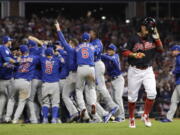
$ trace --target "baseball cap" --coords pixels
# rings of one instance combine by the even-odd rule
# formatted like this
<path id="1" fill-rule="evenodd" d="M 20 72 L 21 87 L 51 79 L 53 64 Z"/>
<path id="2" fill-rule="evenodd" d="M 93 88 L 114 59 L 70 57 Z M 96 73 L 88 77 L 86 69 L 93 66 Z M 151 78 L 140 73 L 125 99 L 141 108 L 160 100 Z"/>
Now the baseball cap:
<path id="1" fill-rule="evenodd" d="M 32 40 L 28 40 L 28 47 L 36 47 L 37 46 L 37 42 L 36 42 Z"/>
<path id="2" fill-rule="evenodd" d="M 82 36 L 82 40 L 85 41 L 89 40 L 90 39 L 90 35 L 86 32 L 84 32 Z"/>
<path id="3" fill-rule="evenodd" d="M 108 49 L 110 49 L 114 51 L 118 50 L 117 49 L 117 48 L 114 44 L 110 44 L 108 47 Z"/>
<path id="4" fill-rule="evenodd" d="M 170 51 L 171 50 L 172 51 L 176 51 L 174 50 L 180 51 L 180 45 L 173 45 L 175 46 L 171 47 Z"/>
<path id="5" fill-rule="evenodd" d="M 29 51 L 28 46 L 26 45 L 20 45 L 20 47 L 19 47 L 21 52 L 24 53 Z"/>
<path id="6" fill-rule="evenodd" d="M 3 44 L 7 43 L 8 41 L 12 41 L 13 39 L 8 36 L 4 36 L 2 40 Z"/>
<path id="7" fill-rule="evenodd" d="M 53 49 L 51 48 L 47 48 L 45 51 L 45 55 L 48 56 L 53 56 Z"/>

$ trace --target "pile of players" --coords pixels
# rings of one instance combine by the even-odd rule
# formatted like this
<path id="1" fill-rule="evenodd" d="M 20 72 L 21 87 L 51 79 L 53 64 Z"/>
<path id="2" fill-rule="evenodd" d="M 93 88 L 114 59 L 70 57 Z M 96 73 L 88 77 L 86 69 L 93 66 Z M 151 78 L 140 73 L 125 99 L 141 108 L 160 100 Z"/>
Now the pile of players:
<path id="1" fill-rule="evenodd" d="M 12 45 L 12 39 L 8 36 L 3 36 L 3 43 L 0 47 L 0 57 L 1 61 L 0 78 L 1 76 L 0 85 L 1 97 L 0 118 L 1 122 L 7 122 L 18 123 L 26 104 L 28 108 L 31 123 L 38 123 L 40 122 L 34 102 L 35 96 L 38 95 L 39 102 L 41 106 L 42 123 L 61 123 L 59 114 L 60 94 L 62 94 L 62 98 L 69 113 L 69 117 L 68 122 L 78 121 L 81 122 L 108 122 L 111 116 L 115 114 L 115 120 L 120 122 L 125 120 L 123 103 L 122 101 L 122 97 L 124 86 L 124 81 L 120 67 L 119 57 L 116 53 L 117 48 L 114 44 L 109 45 L 108 54 L 102 54 L 103 50 L 103 46 L 100 40 L 96 36 L 96 32 L 92 30 L 89 34 L 85 32 L 82 36 L 82 43 L 79 43 L 77 39 L 71 39 L 68 44 L 61 31 L 58 23 L 54 25 L 57 27 L 58 41 L 52 46 L 47 45 L 47 43 L 29 35 L 27 45 L 20 45 L 18 50 L 11 52 L 10 49 Z M 105 71 L 105 66 L 101 59 L 108 64 L 106 68 L 111 78 L 114 89 L 114 97 L 111 97 L 106 87 L 104 75 Z M 96 94 L 101 95 L 106 102 L 108 110 L 106 110 L 98 103 Z M 14 108 L 16 101 L 18 103 L 14 113 Z M 51 120 L 48 120 L 50 114 Z M 85 101 L 83 95 L 85 93 Z M 71 99 L 75 97 L 75 101 Z M 7 109 L 5 107 L 7 101 Z M 5 119 L 3 116 L 5 111 Z M 15 98 L 18 94 L 18 99 Z"/>
<path id="2" fill-rule="evenodd" d="M 80 42 L 76 39 L 71 39 L 67 42 L 63 34 L 60 26 L 57 21 L 55 25 L 58 37 L 58 41 L 53 46 L 48 46 L 46 42 L 38 39 L 32 36 L 29 36 L 27 45 L 20 45 L 18 50 L 17 50 L 12 53 L 9 48 L 11 47 L 12 39 L 7 36 L 3 37 L 3 43 L 0 47 L 0 99 L 1 103 L 0 110 L 0 122 L 7 122 L 18 123 L 26 104 L 28 106 L 31 123 L 61 123 L 59 110 L 60 98 L 60 94 L 69 113 L 69 117 L 67 122 L 71 122 L 75 121 L 80 122 L 103 122 L 107 123 L 112 116 L 115 117 L 114 121 L 119 122 L 125 121 L 125 115 L 122 97 L 124 89 L 124 80 L 121 69 L 119 56 L 116 52 L 117 48 L 114 44 L 110 44 L 107 49 L 106 53 L 103 53 L 103 46 L 101 40 L 98 39 L 96 30 L 91 30 L 88 34 L 87 32 L 83 33 Z M 151 127 L 151 123 L 149 119 L 149 115 L 156 95 L 156 90 L 155 77 L 152 68 L 151 62 L 155 56 L 156 52 L 163 52 L 162 44 L 153 18 L 146 18 L 143 21 L 138 32 L 130 38 L 128 43 L 123 47 L 123 55 L 128 57 L 128 61 L 130 66 L 128 72 L 128 91 L 129 113 L 130 115 L 129 128 L 136 128 L 134 115 L 135 105 L 138 95 L 139 88 L 143 83 L 147 94 L 147 98 L 145 102 L 144 111 L 142 118 L 146 126 Z M 110 78 L 113 90 L 111 96 L 106 87 L 104 75 L 105 71 Z M 39 103 L 41 107 L 40 111 L 42 116 L 41 122 L 35 106 L 35 96 L 38 95 Z M 99 96 L 104 102 L 106 107 L 102 106 L 99 102 Z M 14 113 L 14 107 L 16 102 L 18 103 Z M 18 95 L 18 100 L 16 100 L 16 95 Z M 7 101 L 7 108 L 5 109 L 6 103 Z M 3 119 L 4 112 L 6 113 Z"/>

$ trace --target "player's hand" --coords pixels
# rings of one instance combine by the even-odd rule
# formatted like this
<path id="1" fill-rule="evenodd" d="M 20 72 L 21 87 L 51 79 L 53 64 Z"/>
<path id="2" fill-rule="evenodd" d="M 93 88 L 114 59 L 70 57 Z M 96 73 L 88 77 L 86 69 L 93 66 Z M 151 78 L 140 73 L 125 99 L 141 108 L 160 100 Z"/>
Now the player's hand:
<path id="1" fill-rule="evenodd" d="M 155 40 L 161 39 L 160 38 L 157 28 L 155 26 L 154 33 L 152 34 L 152 38 Z"/>
<path id="2" fill-rule="evenodd" d="M 56 50 L 64 50 L 64 48 L 60 45 L 56 45 Z"/>
<path id="3" fill-rule="evenodd" d="M 57 31 L 61 31 L 60 26 L 58 21 L 56 20 L 55 22 L 55 26 Z"/>
<path id="4" fill-rule="evenodd" d="M 33 36 L 28 36 L 28 39 L 31 40 L 35 41 L 36 42 L 41 45 L 43 45 L 43 42 L 37 38 Z"/>
<path id="5" fill-rule="evenodd" d="M 28 36 L 28 39 L 31 40 L 36 41 L 38 39 L 36 37 L 32 36 Z"/>
<path id="6" fill-rule="evenodd" d="M 139 52 L 137 53 L 132 53 L 131 55 L 133 58 L 140 59 L 146 56 L 144 55 L 146 54 Z"/>

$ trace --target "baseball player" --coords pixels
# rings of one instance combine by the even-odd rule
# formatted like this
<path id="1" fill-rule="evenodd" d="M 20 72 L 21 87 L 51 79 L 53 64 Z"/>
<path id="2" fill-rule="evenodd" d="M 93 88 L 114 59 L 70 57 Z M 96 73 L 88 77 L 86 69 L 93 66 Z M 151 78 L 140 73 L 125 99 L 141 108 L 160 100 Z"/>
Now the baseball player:
<path id="1" fill-rule="evenodd" d="M 62 66 L 61 67 L 60 72 L 59 76 L 60 74 L 59 79 L 60 79 L 59 82 L 60 98 L 60 100 L 62 96 L 62 92 L 66 81 L 67 76 L 69 75 L 68 64 L 67 65 L 68 58 L 67 51 L 65 51 L 63 47 L 61 45 L 60 41 L 56 41 L 55 44 L 55 48 L 56 52 L 54 53 L 57 53 L 58 56 L 60 54 L 64 60 L 64 62 Z"/>
<path id="2" fill-rule="evenodd" d="M 68 55 L 67 56 L 67 64 L 69 72 L 69 74 L 67 78 L 66 79 L 63 89 L 62 93 L 62 97 L 67 109 L 68 109 L 70 116 L 70 120 L 68 121 L 72 121 L 76 119 L 79 115 L 78 111 L 76 107 L 70 97 L 75 90 L 76 86 L 76 74 L 77 70 L 76 57 L 75 47 L 78 45 L 78 41 L 76 39 L 72 39 L 67 43 L 62 32 L 58 22 L 56 22 L 55 24 L 55 28 L 56 27 L 59 40 L 60 41 L 62 46 L 63 46 L 65 51 L 66 51 Z"/>
<path id="3" fill-rule="evenodd" d="M 38 119 L 40 118 L 36 118 L 39 116 L 36 114 L 35 103 L 34 101 L 36 93 L 41 91 L 42 82 L 41 79 L 41 72 L 40 65 L 41 64 L 37 65 L 37 67 L 36 67 L 34 76 L 31 82 L 31 90 L 30 97 L 28 99 L 27 105 L 28 105 L 30 113 L 30 122 L 33 123 L 38 123 Z M 36 42 L 32 40 L 28 40 L 28 44 L 29 50 L 30 55 L 41 56 L 41 53 L 39 48 L 37 42 Z"/>
<path id="4" fill-rule="evenodd" d="M 39 57 L 32 55 L 29 54 L 29 50 L 27 46 L 28 45 L 21 45 L 20 48 L 20 50 L 22 54 L 20 61 L 14 76 L 15 80 L 14 81 L 14 96 L 17 91 L 19 95 L 18 100 L 18 105 L 14 115 L 13 124 L 19 123 L 18 122 L 18 121 L 21 115 L 28 98 L 29 98 L 31 90 L 31 81 L 33 78 L 35 73 L 35 69 L 37 65 L 39 62 Z M 12 108 L 13 110 L 13 107 Z"/>
<path id="5" fill-rule="evenodd" d="M 0 104 L 1 102 L 0 109 L 0 122 L 2 122 L 2 116 L 5 108 L 6 100 L 7 102 L 7 97 L 10 98 L 12 91 L 13 78 L 13 74 L 14 66 L 11 64 L 16 63 L 15 59 L 14 59 L 12 54 L 9 48 L 11 47 L 12 43 L 12 39 L 8 36 L 4 36 L 2 40 L 3 44 L 3 45 L 0 46 L 0 61 L 1 65 L 0 70 Z M 11 120 L 9 116 L 8 121 L 10 121 Z"/>
<path id="6" fill-rule="evenodd" d="M 108 45 L 107 54 L 105 54 L 101 55 L 101 58 L 105 64 L 106 68 L 106 71 L 108 75 L 111 79 L 112 89 L 113 87 L 112 96 L 112 97 L 115 103 L 119 105 L 119 111 L 116 116 L 115 119 L 115 121 L 119 122 L 123 122 L 125 119 L 125 115 L 123 102 L 122 95 L 123 97 L 124 85 L 124 78 L 123 78 L 121 69 L 120 64 L 119 56 L 120 55 L 116 54 L 117 47 L 113 44 Z"/>
<path id="7" fill-rule="evenodd" d="M 174 45 L 171 49 L 172 53 L 173 54 L 171 55 L 176 57 L 176 63 L 175 68 L 173 72 L 173 73 L 175 76 L 176 86 L 171 98 L 171 103 L 170 108 L 167 114 L 166 113 L 166 118 L 162 119 L 161 122 L 172 122 L 173 120 L 174 115 L 176 111 L 178 103 L 180 102 L 180 45 Z"/>
<path id="8" fill-rule="evenodd" d="M 83 94 L 84 88 L 86 82 L 87 88 L 88 86 L 89 95 L 91 95 L 91 98 L 87 98 L 89 99 L 88 104 L 91 105 L 91 112 L 92 116 L 95 115 L 96 115 L 96 105 L 95 107 L 96 102 L 96 98 L 95 83 L 95 79 L 94 56 L 96 52 L 95 48 L 90 42 L 89 44 L 90 39 L 90 35 L 89 34 L 85 32 L 82 36 L 82 43 L 77 46 L 76 49 L 76 56 L 78 68 L 77 69 L 77 76 L 76 93 L 77 103 L 80 110 L 80 115 L 82 120 L 84 121 L 88 121 L 89 117 L 87 114 L 87 110 L 86 108 L 84 99 Z"/>
<path id="9" fill-rule="evenodd" d="M 118 105 L 114 103 L 114 102 L 111 97 L 106 87 L 104 75 L 105 71 L 105 66 L 101 59 L 101 55 L 103 51 L 103 45 L 100 39 L 97 38 L 97 32 L 95 30 L 91 30 L 90 32 L 91 40 L 92 38 L 91 45 L 92 43 L 94 47 L 99 50 L 99 52 L 95 54 L 95 70 L 97 85 L 96 89 L 97 95 L 101 96 L 107 106 L 108 110 L 109 108 L 109 113 L 104 110 L 98 102 L 97 103 L 96 105 L 97 109 L 97 113 L 101 116 L 102 116 L 105 123 L 108 122 L 111 116 L 118 111 Z"/>
<path id="10" fill-rule="evenodd" d="M 156 25 L 155 19 L 148 17 L 143 20 L 140 26 L 140 28 L 138 32 L 130 38 L 128 42 L 124 46 L 123 55 L 128 57 L 129 68 L 128 71 L 128 98 L 129 120 L 129 127 L 132 128 L 136 128 L 134 114 L 135 106 L 138 96 L 138 92 L 142 84 L 144 85 L 145 91 L 147 95 L 146 102 L 145 100 L 144 112 L 141 118 L 144 122 L 145 126 L 150 127 L 153 125 L 149 119 L 149 114 L 153 105 L 156 95 L 156 87 L 155 76 L 152 67 L 152 62 L 157 52 L 162 52 L 163 50 L 162 42 L 161 41 L 157 30 Z"/>
<path id="11" fill-rule="evenodd" d="M 60 74 L 59 78 L 60 76 L 59 86 L 60 84 L 60 93 L 62 93 L 66 78 L 69 74 L 67 62 L 68 60 L 68 56 L 67 51 L 65 51 L 63 47 L 61 45 L 60 41 L 56 41 L 56 45 L 55 43 L 56 47 L 56 52 L 57 50 L 59 54 L 63 57 L 64 61 L 64 63 L 61 68 Z"/>
<path id="12" fill-rule="evenodd" d="M 62 57 L 56 57 L 54 56 L 54 52 L 52 48 L 48 48 L 45 50 L 45 54 L 46 56 L 41 58 L 40 61 L 41 65 L 42 77 L 43 84 L 42 85 L 42 99 L 43 105 L 42 107 L 43 123 L 48 123 L 48 116 L 50 105 L 52 105 L 52 116 L 51 123 L 58 123 L 59 109 L 60 98 L 59 85 L 59 80 L 60 68 L 64 60 Z"/>

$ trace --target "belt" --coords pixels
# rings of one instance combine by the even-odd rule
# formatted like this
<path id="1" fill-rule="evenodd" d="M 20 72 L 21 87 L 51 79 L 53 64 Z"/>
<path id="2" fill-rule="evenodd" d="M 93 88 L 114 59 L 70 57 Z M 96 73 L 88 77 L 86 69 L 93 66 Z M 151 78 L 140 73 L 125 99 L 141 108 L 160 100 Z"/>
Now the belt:
<path id="1" fill-rule="evenodd" d="M 145 70 L 150 66 L 140 66 L 134 65 L 133 67 L 137 68 L 138 69 Z"/>
<path id="2" fill-rule="evenodd" d="M 24 80 L 30 82 L 32 81 L 24 78 L 15 78 L 15 80 L 21 80 L 19 79 Z"/>
<path id="3" fill-rule="evenodd" d="M 77 65 L 80 67 L 86 66 L 93 67 L 95 66 L 93 65 Z"/>

